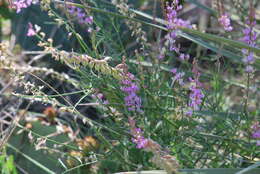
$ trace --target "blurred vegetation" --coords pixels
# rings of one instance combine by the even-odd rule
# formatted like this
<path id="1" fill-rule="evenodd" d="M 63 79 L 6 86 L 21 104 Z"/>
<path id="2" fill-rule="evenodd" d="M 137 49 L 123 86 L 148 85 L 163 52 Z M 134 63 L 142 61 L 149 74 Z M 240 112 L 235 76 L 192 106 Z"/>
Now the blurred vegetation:
<path id="1" fill-rule="evenodd" d="M 162 1 L 130 1 L 127 12 L 123 12 L 109 1 L 103 0 L 89 0 L 87 1 L 75 1 L 77 7 L 85 9 L 87 14 L 95 18 L 92 26 L 81 25 L 73 15 L 68 14 L 68 8 L 58 1 L 52 1 L 49 11 L 43 11 L 39 4 L 31 6 L 16 14 L 14 10 L 9 9 L 6 2 L 0 1 L 0 34 L 1 42 L 7 44 L 7 48 L 1 47 L 4 59 L 0 59 L 0 120 L 0 134 L 4 147 L 1 142 L 0 170 L 3 174 L 28 173 L 114 173 L 124 171 L 136 171 L 161 169 L 152 162 L 153 154 L 141 149 L 137 149 L 131 138 L 128 117 L 134 117 L 138 125 L 144 132 L 144 136 L 160 144 L 164 152 L 176 158 L 182 173 L 237 173 L 245 167 L 252 174 L 260 173 L 260 150 L 252 136 L 252 125 L 260 120 L 259 99 L 259 83 L 260 49 L 251 47 L 240 42 L 249 3 L 238 4 L 245 10 L 239 10 L 236 3 L 228 2 L 224 6 L 230 13 L 235 30 L 229 33 L 223 31 L 217 22 L 218 12 L 209 2 L 192 0 L 180 1 L 184 8 L 178 16 L 197 25 L 197 30 L 184 28 L 179 29 L 177 42 L 182 45 L 181 51 L 192 55 L 189 61 L 178 61 L 178 55 L 168 50 L 165 39 L 167 31 Z M 124 105 L 124 94 L 121 90 L 117 66 L 124 63 L 124 56 L 128 71 L 135 75 L 140 89 L 138 93 L 142 100 L 142 113 L 129 111 Z M 185 116 L 185 109 L 189 103 L 190 85 L 186 79 L 184 86 L 179 86 L 170 71 L 175 68 L 185 73 L 185 78 L 191 77 L 195 62 L 200 74 L 204 97 L 200 108 L 194 112 L 192 117 Z M 254 77 L 249 79 L 245 73 L 241 48 L 253 50 L 256 59 Z M 45 36 L 39 34 L 35 37 L 27 37 L 28 22 L 39 25 Z M 259 35 L 260 27 L 259 2 L 253 0 L 257 13 L 255 30 Z M 164 60 L 160 60 L 157 56 L 166 48 Z M 39 40 L 46 45 L 40 47 Z M 90 27 L 93 32 L 86 32 Z"/>

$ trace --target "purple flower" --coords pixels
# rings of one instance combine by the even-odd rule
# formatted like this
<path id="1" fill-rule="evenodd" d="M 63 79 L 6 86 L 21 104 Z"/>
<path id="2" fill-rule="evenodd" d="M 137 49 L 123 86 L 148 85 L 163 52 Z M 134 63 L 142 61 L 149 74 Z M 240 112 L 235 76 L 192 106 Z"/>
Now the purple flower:
<path id="1" fill-rule="evenodd" d="M 187 116 L 192 116 L 193 112 L 193 110 L 191 109 L 189 110 L 185 113 Z"/>
<path id="2" fill-rule="evenodd" d="M 258 121 L 257 121 L 250 127 L 254 130 L 260 129 L 260 127 L 258 126 L 260 126 Z"/>
<path id="3" fill-rule="evenodd" d="M 129 118 L 130 132 L 132 136 L 132 142 L 136 144 L 136 147 L 139 149 L 148 147 L 147 146 L 149 141 L 147 140 L 149 139 L 144 138 L 142 130 L 139 128 L 137 128 L 135 124 L 136 124 L 135 120 L 133 118 Z"/>
<path id="4" fill-rule="evenodd" d="M 35 36 L 37 33 L 35 29 L 34 29 L 32 24 L 30 22 L 28 23 L 29 27 L 27 34 L 28 37 Z"/>
<path id="5" fill-rule="evenodd" d="M 260 139 L 260 127 L 259 129 L 255 131 L 252 135 L 253 138 L 258 139 L 256 138 Z"/>
<path id="6" fill-rule="evenodd" d="M 125 106 L 127 106 L 129 111 L 133 111 L 142 112 L 141 109 L 141 98 L 136 94 L 139 90 L 139 88 L 135 82 L 134 82 L 135 80 L 134 75 L 128 72 L 129 73 L 124 73 L 125 78 L 121 81 L 122 86 L 120 88 L 127 96 L 124 97 Z"/>
<path id="7" fill-rule="evenodd" d="M 253 127 L 251 127 L 253 131 L 252 136 L 254 138 L 259 138 L 260 140 L 260 125 L 258 121 L 257 121 L 251 126 Z"/>
<path id="8" fill-rule="evenodd" d="M 91 33 L 93 30 L 90 26 L 87 30 L 88 33 Z"/>
<path id="9" fill-rule="evenodd" d="M 256 145 L 259 146 L 260 146 L 260 125 L 258 121 L 257 121 L 251 126 L 253 127 L 251 127 L 253 131 L 252 136 L 252 138 L 257 139 L 257 141 Z"/>
<path id="10" fill-rule="evenodd" d="M 22 12 L 20 11 L 24 8 L 26 8 L 32 5 L 33 4 L 39 3 L 37 2 L 39 1 L 27 0 L 17 0 L 13 2 L 13 8 L 17 9 L 16 10 L 16 13 Z"/>
<path id="11" fill-rule="evenodd" d="M 86 17 L 84 21 L 86 22 L 84 23 L 87 23 L 91 25 L 92 23 L 93 25 L 93 16 L 88 16 L 90 17 Z"/>
<path id="12" fill-rule="evenodd" d="M 251 73 L 255 70 L 254 69 L 251 65 L 247 65 L 245 69 L 245 72 L 247 73 Z"/>
<path id="13" fill-rule="evenodd" d="M 255 13 L 252 8 L 251 10 L 250 8 L 250 13 L 248 19 L 246 20 L 246 24 L 249 26 L 243 30 L 244 38 L 243 36 L 242 41 L 252 47 L 256 47 L 256 43 L 257 35 L 255 31 L 253 31 L 253 29 L 256 24 L 255 17 Z M 245 68 L 245 72 L 250 73 L 251 73 L 255 70 L 254 69 L 252 65 L 255 61 L 253 52 L 250 52 L 250 50 L 244 49 L 242 49 L 242 52 L 244 56 L 243 61 L 244 62 L 246 66 Z"/>
<path id="14" fill-rule="evenodd" d="M 133 137 L 132 140 L 137 146 L 136 147 L 140 149 L 143 148 L 145 148 L 148 142 L 148 140 L 143 137 L 143 133 L 141 129 L 139 128 L 133 128 L 132 132 L 133 134 L 134 139 Z"/>
<path id="15" fill-rule="evenodd" d="M 200 82 L 199 81 L 200 74 L 197 69 L 196 66 L 194 66 L 192 71 L 195 77 L 194 78 L 194 79 L 190 77 L 189 80 L 191 84 L 190 89 L 190 93 L 189 98 L 190 100 L 188 104 L 189 108 L 189 110 L 185 113 L 189 116 L 191 116 L 194 110 L 198 110 L 200 105 L 201 105 L 202 101 L 203 97 L 204 99 L 204 94 L 202 93 L 201 86 L 202 86 Z"/>
<path id="16" fill-rule="evenodd" d="M 191 92 L 189 97 L 190 97 L 189 107 L 193 108 L 194 110 L 198 110 L 199 108 L 199 106 L 202 102 L 203 97 L 204 99 L 204 95 L 198 85 L 197 81 L 191 78 L 190 79 L 190 80 L 192 84 L 190 88 Z"/>
<path id="17" fill-rule="evenodd" d="M 93 16 L 88 16 L 85 11 L 80 8 L 70 5 L 68 7 L 68 11 L 72 16 L 76 17 L 77 20 L 79 24 L 92 25 L 93 23 Z M 93 30 L 94 29 L 91 28 L 87 29 L 87 33 L 88 31 L 89 33 L 93 31 Z M 73 0 L 70 0 L 70 2 L 73 2 Z"/>
<path id="18" fill-rule="evenodd" d="M 183 60 L 185 59 L 185 54 L 181 53 L 179 57 L 182 61 Z"/>
<path id="19" fill-rule="evenodd" d="M 148 140 L 143 137 L 140 137 L 134 140 L 137 145 L 136 147 L 139 149 L 144 148 L 147 146 Z"/>
<path id="20" fill-rule="evenodd" d="M 232 31 L 233 30 L 233 26 L 232 28 L 231 24 L 229 15 L 225 14 L 222 14 L 218 20 L 221 25 L 223 26 L 225 31 Z"/>
<path id="21" fill-rule="evenodd" d="M 187 60 L 191 57 L 189 56 L 191 55 L 182 53 L 179 55 L 179 59 L 183 61 L 186 60 Z"/>
<path id="22" fill-rule="evenodd" d="M 177 68 L 174 68 L 169 71 L 172 72 L 174 74 L 178 73 L 177 72 Z"/>
<path id="23" fill-rule="evenodd" d="M 178 15 L 178 11 L 182 9 L 182 6 L 180 5 L 178 0 L 174 0 L 170 5 L 168 2 L 166 9 L 167 14 L 166 14 L 168 25 L 167 23 L 167 28 L 169 31 L 169 32 L 166 36 L 166 38 L 169 44 L 170 51 L 173 51 L 179 54 L 179 59 L 183 61 L 189 59 L 189 55 L 188 55 L 181 53 L 180 52 L 180 46 L 176 44 L 177 35 L 178 27 L 182 27 L 191 28 L 190 22 L 188 21 L 183 20 L 179 18 L 178 19 L 177 13 Z"/>
<path id="24" fill-rule="evenodd" d="M 178 82 L 179 85 L 183 86 L 184 85 L 183 78 L 185 74 L 184 72 L 177 72 L 177 70 L 178 69 L 174 68 L 170 71 L 174 74 L 173 80 L 177 82 Z"/>

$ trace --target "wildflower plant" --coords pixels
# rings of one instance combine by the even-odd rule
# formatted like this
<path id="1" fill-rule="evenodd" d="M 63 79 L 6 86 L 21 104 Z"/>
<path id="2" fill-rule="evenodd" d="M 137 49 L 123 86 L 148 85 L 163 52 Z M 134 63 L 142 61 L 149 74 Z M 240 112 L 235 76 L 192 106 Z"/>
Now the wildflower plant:
<path id="1" fill-rule="evenodd" d="M 259 130 L 259 79 L 252 75 L 259 73 L 259 57 L 260 53 L 258 37 L 259 18 L 255 9 L 259 3 L 251 0 L 243 6 L 249 10 L 249 14 L 231 20 L 232 15 L 243 15 L 228 11 L 222 0 L 216 0 L 217 8 L 192 1 L 142 1 L 135 2 L 124 0 L 102 1 L 77 1 L 43 0 L 38 2 L 17 0 L 13 2 L 15 18 L 24 19 L 18 15 L 22 13 L 29 14 L 34 8 L 48 15 L 48 22 L 26 21 L 26 30 L 23 37 L 29 42 L 33 41 L 37 51 L 26 50 L 18 52 L 12 46 L 11 40 L 2 41 L 0 45 L 0 70 L 11 75 L 5 77 L 8 82 L 6 88 L 1 81 L 1 89 L 9 101 L 0 101 L 0 105 L 4 107 L 2 113 L 14 119 L 18 115 L 15 127 L 5 141 L 10 154 L 19 154 L 23 160 L 14 162 L 19 166 L 28 166 L 31 172 L 38 172 L 38 167 L 44 173 L 66 173 L 71 172 L 108 173 L 162 169 L 169 173 L 180 173 L 187 168 L 241 168 L 248 167 L 259 160 Z M 191 14 L 200 12 L 205 9 L 212 18 L 207 24 L 206 31 L 200 31 L 197 25 L 204 19 Z M 54 37 L 59 34 L 70 41 L 60 43 Z M 25 150 L 19 148 L 19 143 L 25 136 Z M 47 156 L 50 161 L 59 161 L 54 165 L 41 156 Z M 8 121 L 0 117 L 0 126 Z M 21 104 L 13 107 L 11 100 Z M 41 6 L 28 7 L 35 3 Z M 27 165 L 25 161 L 30 161 L 31 165 Z M 242 19 L 247 19 L 243 26 Z M 220 26 L 224 29 L 215 31 Z M 231 8 L 233 3 L 227 3 Z M 12 25 L 18 26 L 19 22 Z"/>

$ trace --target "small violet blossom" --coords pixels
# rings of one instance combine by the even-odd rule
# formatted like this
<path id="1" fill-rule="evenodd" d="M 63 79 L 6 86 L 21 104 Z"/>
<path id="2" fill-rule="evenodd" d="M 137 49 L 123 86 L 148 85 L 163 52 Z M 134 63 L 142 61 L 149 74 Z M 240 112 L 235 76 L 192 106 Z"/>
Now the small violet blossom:
<path id="1" fill-rule="evenodd" d="M 223 26 L 225 31 L 232 31 L 233 30 L 233 26 L 232 28 L 230 20 L 229 14 L 228 16 L 225 12 L 225 14 L 222 14 L 218 19 L 219 23 Z"/>
<path id="2" fill-rule="evenodd" d="M 31 0 L 15 0 L 12 5 L 12 7 L 16 9 L 16 13 L 20 13 L 23 8 L 27 8 L 33 4 L 37 4 L 38 2 L 39 1 Z"/>
<path id="3" fill-rule="evenodd" d="M 147 152 L 152 152 L 153 156 L 152 160 L 150 161 L 152 162 L 157 166 L 159 167 L 167 170 L 167 172 L 174 173 L 176 173 L 176 168 L 179 168 L 179 165 L 175 157 L 170 155 L 169 152 L 163 150 L 163 148 L 156 142 L 151 139 L 148 139 L 143 136 L 143 133 L 141 129 L 136 127 L 136 123 L 134 119 L 130 117 L 128 120 L 129 120 L 130 130 L 130 132 L 133 138 L 132 137 L 132 141 L 136 144 L 136 148 L 141 149 L 142 149 Z M 170 166 L 172 167 L 167 167 Z"/>
<path id="4" fill-rule="evenodd" d="M 201 103 L 202 103 L 202 99 L 204 98 L 204 94 L 203 94 L 201 89 L 202 85 L 199 81 L 200 74 L 194 66 L 192 73 L 193 72 L 195 76 L 195 78 L 194 79 L 190 77 L 189 80 L 191 84 L 190 89 L 190 96 L 189 94 L 190 101 L 188 105 L 190 109 L 185 113 L 189 116 L 191 116 L 194 110 L 198 110 Z"/>
<path id="5" fill-rule="evenodd" d="M 124 100 L 126 106 L 127 106 L 129 111 L 133 111 L 142 112 L 141 109 L 141 99 L 136 93 L 138 90 L 139 92 L 139 87 L 137 85 L 134 81 L 135 81 L 135 79 L 134 75 L 128 72 L 123 74 L 125 75 L 125 77 L 121 82 L 122 85 L 120 89 L 126 94 L 128 95 L 124 97 Z"/>
<path id="6" fill-rule="evenodd" d="M 167 4 L 166 10 L 167 16 L 166 14 L 168 24 L 166 28 L 170 31 L 169 32 L 166 36 L 167 41 L 168 40 L 170 47 L 170 51 L 174 51 L 178 56 L 179 60 L 183 61 L 187 60 L 191 59 L 189 54 L 185 54 L 180 51 L 180 45 L 177 45 L 176 42 L 177 37 L 178 27 L 192 28 L 191 24 L 187 21 L 178 18 L 178 13 L 182 8 L 181 4 L 180 6 L 179 4 L 179 0 L 173 0 L 172 4 Z M 190 78 L 189 79 L 191 83 L 190 90 L 190 101 L 188 105 L 189 109 L 186 113 L 187 115 L 191 116 L 193 112 L 193 110 L 198 110 L 204 96 L 200 88 L 201 84 L 198 79 L 200 75 L 194 67 L 192 72 L 196 75 L 194 79 Z M 183 79 L 184 73 L 178 72 L 177 73 L 177 69 L 172 69 L 171 71 L 174 75 L 174 81 L 177 81 L 182 87 L 184 84 Z M 228 24 L 228 20 L 226 20 L 224 24 Z M 230 20 L 229 23 L 230 25 Z"/>
<path id="7" fill-rule="evenodd" d="M 252 126 L 253 133 L 252 134 L 252 138 L 257 139 L 257 141 L 256 145 L 259 146 L 260 146 L 260 125 L 258 121 Z"/>
<path id="8" fill-rule="evenodd" d="M 243 30 L 244 37 L 242 39 L 243 42 L 252 47 L 256 47 L 256 43 L 257 35 L 255 31 L 253 31 L 253 29 L 256 24 L 255 17 L 255 13 L 252 11 L 251 10 L 249 17 L 246 21 L 246 24 L 249 26 Z M 250 73 L 251 73 L 255 70 L 254 69 L 252 65 L 255 61 L 254 57 L 254 53 L 249 51 L 248 49 L 242 49 L 242 52 L 244 56 L 243 61 L 244 62 L 246 66 L 245 68 L 245 72 Z"/>
<path id="9" fill-rule="evenodd" d="M 144 139 L 143 133 L 141 129 L 136 127 L 136 123 L 134 119 L 133 118 L 129 118 L 129 123 L 131 130 L 130 128 L 130 132 L 133 138 L 132 137 L 132 142 L 135 143 L 137 148 L 139 149 L 146 148 L 148 144 L 149 140 L 145 138 Z"/>
<path id="10" fill-rule="evenodd" d="M 28 23 L 29 29 L 28 27 L 27 36 L 29 37 L 34 36 L 38 33 L 37 32 L 33 27 L 33 26 L 30 22 Z"/>
<path id="11" fill-rule="evenodd" d="M 70 5 L 68 7 L 68 12 L 73 16 L 75 16 L 79 24 L 84 25 L 92 25 L 93 23 L 93 16 L 88 16 L 84 10 L 80 8 Z M 92 32 L 93 30 L 92 28 L 88 28 L 87 31 L 88 32 Z M 72 0 L 69 2 L 73 2 Z"/>
<path id="12" fill-rule="evenodd" d="M 178 82 L 179 85 L 183 86 L 184 85 L 183 76 L 186 74 L 183 72 L 177 72 L 177 70 L 178 69 L 174 68 L 170 71 L 173 73 L 174 77 L 173 76 L 174 83 L 175 81 Z"/>
<path id="13" fill-rule="evenodd" d="M 179 4 L 179 0 L 174 0 L 170 5 L 168 2 L 166 9 L 166 13 L 167 21 L 168 23 L 167 28 L 169 31 L 169 32 L 166 36 L 166 38 L 169 43 L 170 47 L 170 51 L 174 51 L 175 52 L 179 55 L 179 59 L 183 61 L 189 59 L 189 55 L 187 53 L 187 55 L 180 52 L 180 45 L 177 45 L 176 43 L 178 27 L 192 28 L 191 27 L 190 23 L 191 22 L 180 19 L 177 15 L 179 10 L 180 11 L 182 8 L 181 4 L 180 6 Z"/>

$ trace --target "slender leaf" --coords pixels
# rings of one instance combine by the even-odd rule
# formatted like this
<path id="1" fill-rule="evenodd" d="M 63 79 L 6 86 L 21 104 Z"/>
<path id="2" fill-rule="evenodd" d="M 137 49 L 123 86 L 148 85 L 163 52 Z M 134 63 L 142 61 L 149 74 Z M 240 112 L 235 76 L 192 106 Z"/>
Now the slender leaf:
<path id="1" fill-rule="evenodd" d="M 223 37 L 217 36 L 212 34 L 204 33 L 201 32 L 196 30 L 182 27 L 179 27 L 180 30 L 186 33 L 192 34 L 196 36 L 200 36 L 203 39 L 210 40 L 221 44 L 225 44 L 236 47 L 237 48 L 244 48 L 249 49 L 254 52 L 258 54 L 260 54 L 260 49 L 258 48 L 252 47 L 245 44 L 241 42 L 228 39 L 227 39 Z M 131 9 L 131 11 L 138 15 L 146 18 L 157 22 L 164 25 L 167 25 L 167 21 L 163 20 L 164 19 L 155 18 L 150 15 L 137 10 Z"/>
<path id="2" fill-rule="evenodd" d="M 237 174 L 244 174 L 248 172 L 248 171 L 252 171 L 251 170 L 256 168 L 260 166 L 260 162 L 258 162 L 254 164 L 236 173 Z M 260 169 L 259 168 L 259 170 L 260 170 Z"/>
<path id="3" fill-rule="evenodd" d="M 34 164 L 38 167 L 46 172 L 46 173 L 50 174 L 54 174 L 56 173 L 52 171 L 37 161 L 28 156 L 13 146 L 9 144 L 7 144 L 7 148 L 8 147 L 12 149 L 23 156 L 25 158 Z"/>

